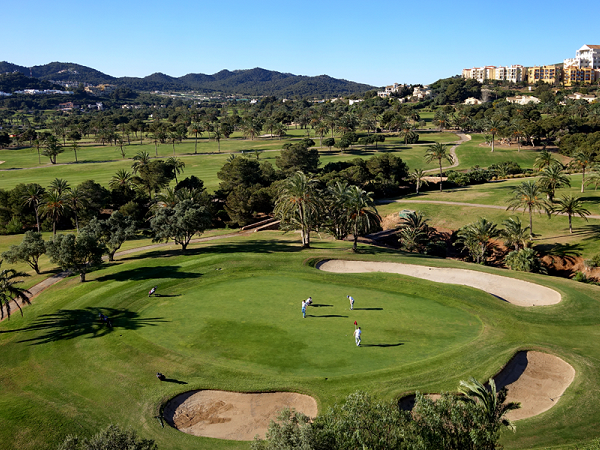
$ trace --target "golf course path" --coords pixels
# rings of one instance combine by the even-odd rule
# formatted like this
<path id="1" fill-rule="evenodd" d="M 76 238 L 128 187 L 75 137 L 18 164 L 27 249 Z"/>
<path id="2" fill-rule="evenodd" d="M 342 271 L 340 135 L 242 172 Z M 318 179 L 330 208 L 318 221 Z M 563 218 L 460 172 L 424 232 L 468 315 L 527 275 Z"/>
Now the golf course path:
<path id="1" fill-rule="evenodd" d="M 386 199 L 378 202 L 378 204 L 403 203 L 415 203 L 436 204 L 457 206 L 461 206 L 492 209 L 502 210 L 506 211 L 508 209 L 503 206 L 472 203 L 460 202 L 445 201 L 435 200 L 424 200 L 402 199 L 394 199 L 390 200 Z M 600 215 L 587 215 L 586 218 L 596 219 L 600 219 Z M 558 215 L 567 216 L 567 213 L 553 213 Z"/>
<path id="2" fill-rule="evenodd" d="M 456 167 L 459 165 L 459 160 L 456 154 L 456 148 L 463 143 L 471 140 L 471 136 L 467 134 L 461 133 L 455 133 L 459 137 L 459 141 L 455 142 L 454 145 L 450 148 L 449 152 L 453 159 L 453 163 L 450 166 L 442 167 L 442 170 L 444 170 Z M 429 169 L 423 171 L 426 173 L 439 171 L 439 167 L 434 169 Z"/>
<path id="3" fill-rule="evenodd" d="M 28 298 L 29 302 L 46 289 L 70 275 L 70 271 L 62 271 L 41 281 L 28 289 L 29 293 Z M 114 257 L 119 257 L 131 254 L 173 245 L 173 242 L 167 242 L 138 247 L 122 251 L 116 253 Z M 253 233 L 255 230 L 249 230 L 215 236 L 193 239 L 189 242 L 192 244 L 207 242 L 215 240 L 245 235 Z M 19 309 L 17 306 L 23 307 L 28 304 L 18 300 L 18 306 L 14 299 L 11 303 L 11 313 L 15 310 Z M 6 315 L 0 320 L 0 322 L 8 318 Z M 107 260 L 106 256 L 102 259 Z"/>
<path id="4" fill-rule="evenodd" d="M 561 295 L 555 290 L 536 284 L 512 278 L 465 269 L 443 268 L 397 263 L 383 262 L 336 260 L 327 260 L 319 263 L 317 269 L 329 272 L 342 273 L 354 273 L 377 272 L 394 273 L 423 279 L 436 282 L 469 286 L 486 292 L 500 299 L 515 305 L 524 307 L 553 305 L 561 302 Z"/>
<path id="5" fill-rule="evenodd" d="M 285 408 L 293 409 L 310 417 L 316 417 L 318 412 L 317 403 L 314 398 L 301 394 L 289 392 L 255 393 L 242 393 L 212 390 L 197 390 L 183 393 L 170 400 L 166 405 L 164 411 L 164 417 L 168 424 L 181 431 L 192 435 L 231 440 L 250 441 L 258 434 L 263 440 L 270 422 L 276 419 L 280 411 Z"/>

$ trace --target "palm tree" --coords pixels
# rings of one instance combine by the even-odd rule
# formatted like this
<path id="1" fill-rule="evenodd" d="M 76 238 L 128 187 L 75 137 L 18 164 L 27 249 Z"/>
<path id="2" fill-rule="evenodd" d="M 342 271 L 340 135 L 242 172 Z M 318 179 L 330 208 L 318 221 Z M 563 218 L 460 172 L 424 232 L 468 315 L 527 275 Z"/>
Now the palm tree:
<path id="1" fill-rule="evenodd" d="M 538 168 L 540 171 L 546 167 L 550 167 L 551 166 L 559 163 L 559 161 L 555 159 L 551 153 L 545 149 L 540 152 L 539 156 L 535 160 L 533 166 L 534 168 Z"/>
<path id="2" fill-rule="evenodd" d="M 70 190 L 66 195 L 66 201 L 69 209 L 72 210 L 75 215 L 75 223 L 77 232 L 79 232 L 78 212 L 88 204 L 89 199 L 84 190 L 78 187 Z"/>
<path id="3" fill-rule="evenodd" d="M 420 169 L 414 169 L 414 170 L 411 174 L 410 172 L 409 178 L 415 183 L 416 187 L 416 193 L 418 196 L 420 188 L 423 184 L 428 186 L 429 182 L 425 179 L 426 177 L 426 173 L 424 170 Z"/>
<path id="4" fill-rule="evenodd" d="M 24 272 L 19 272 L 13 269 L 2 269 L 0 272 L 0 319 L 3 319 L 5 310 L 6 310 L 7 318 L 10 319 L 11 311 L 11 302 L 14 302 L 21 312 L 21 316 L 24 314 L 18 301 L 19 299 L 24 303 L 30 304 L 29 295 L 32 295 L 28 290 L 21 288 L 15 285 L 24 282 L 21 280 L 16 279 L 29 276 L 30 275 Z M 0 259 L 0 270 L 3 261 Z"/>
<path id="5" fill-rule="evenodd" d="M 468 248 L 471 255 L 475 259 L 477 263 L 485 262 L 485 258 L 490 240 L 498 236 L 500 233 L 495 224 L 484 218 L 481 218 L 477 221 L 467 225 L 458 231 L 458 238 Z"/>
<path id="6" fill-rule="evenodd" d="M 345 205 L 349 192 L 350 187 L 346 181 L 341 182 L 337 181 L 334 185 L 328 186 L 326 194 L 327 210 L 327 227 L 337 240 L 342 240 L 349 234 L 348 227 L 348 217 Z"/>
<path id="7" fill-rule="evenodd" d="M 198 122 L 194 122 L 190 125 L 189 132 L 195 135 L 195 149 L 194 153 L 197 154 L 197 150 L 198 136 L 199 134 L 201 136 L 204 130 L 203 131 L 202 125 Z"/>
<path id="8" fill-rule="evenodd" d="M 58 193 L 60 195 L 66 194 L 67 192 L 71 190 L 71 188 L 66 180 L 58 178 L 56 178 L 49 184 L 49 189 L 54 191 Z"/>
<path id="9" fill-rule="evenodd" d="M 148 165 L 150 161 L 150 157 L 148 152 L 144 151 L 138 151 L 136 155 L 133 157 L 134 163 L 132 164 L 132 168 L 134 175 L 138 172 L 141 167 Z"/>
<path id="10" fill-rule="evenodd" d="M 496 449 L 496 444 L 501 427 L 506 427 L 515 432 L 515 427 L 510 420 L 505 417 L 508 412 L 521 408 L 520 403 L 516 402 L 505 403 L 508 391 L 504 388 L 497 392 L 495 381 L 491 377 L 488 382 L 490 388 L 486 388 L 483 384 L 472 378 L 468 382 L 460 380 L 459 390 L 464 396 L 460 397 L 461 401 L 475 405 L 479 408 L 485 419 L 486 436 L 488 443 L 480 442 L 478 448 L 492 450 Z"/>
<path id="11" fill-rule="evenodd" d="M 483 129 L 491 134 L 491 152 L 494 152 L 494 146 L 495 136 L 503 125 L 503 122 L 494 118 L 490 118 L 483 121 Z"/>
<path id="12" fill-rule="evenodd" d="M 593 164 L 595 159 L 595 155 L 592 150 L 585 149 L 579 151 L 572 155 L 572 159 L 568 166 L 582 171 L 582 179 L 581 192 L 583 193 L 585 190 L 585 176 L 586 168 Z"/>
<path id="13" fill-rule="evenodd" d="M 176 184 L 178 183 L 177 176 L 179 174 L 183 173 L 185 166 L 185 162 L 178 158 L 174 157 L 170 157 L 164 162 L 168 165 L 172 167 L 175 175 L 175 180 Z"/>
<path id="14" fill-rule="evenodd" d="M 519 218 L 510 217 L 501 224 L 505 227 L 500 233 L 504 240 L 504 245 L 508 247 L 513 246 L 517 252 L 520 248 L 526 248 L 530 242 L 529 227 L 523 228 L 522 224 Z"/>
<path id="15" fill-rule="evenodd" d="M 212 134 L 214 139 L 217 141 L 218 145 L 218 151 L 220 154 L 220 140 L 222 139 L 223 135 L 223 133 L 218 129 L 220 128 L 216 127 L 215 128 Z"/>
<path id="16" fill-rule="evenodd" d="M 128 189 L 132 188 L 133 184 L 133 177 L 131 173 L 124 169 L 119 169 L 116 173 L 111 179 L 108 186 L 112 189 Z"/>
<path id="17" fill-rule="evenodd" d="M 405 250 L 411 252 L 415 251 L 420 252 L 429 239 L 431 230 L 427 222 L 428 221 L 421 212 L 417 211 L 415 212 L 411 212 L 402 218 L 401 228 L 398 234 L 400 243 Z"/>
<path id="18" fill-rule="evenodd" d="M 556 189 L 564 187 L 570 187 L 571 185 L 570 178 L 565 175 L 562 164 L 558 163 L 552 164 L 546 167 L 542 170 L 540 180 L 539 180 L 541 187 L 547 194 L 547 199 L 551 202 L 553 202 Z"/>
<path id="19" fill-rule="evenodd" d="M 51 190 L 45 194 L 44 202 L 41 207 L 42 216 L 50 218 L 53 224 L 53 236 L 56 237 L 56 226 L 60 217 L 63 215 L 67 208 L 67 202 L 64 195 L 55 190 Z"/>
<path id="20" fill-rule="evenodd" d="M 572 216 L 577 215 L 586 220 L 588 220 L 586 216 L 591 215 L 590 211 L 583 206 L 582 201 L 578 198 L 569 195 L 559 198 L 558 205 L 554 207 L 552 211 L 556 214 L 568 214 L 569 229 L 570 233 L 573 233 L 572 226 Z"/>
<path id="21" fill-rule="evenodd" d="M 310 247 L 310 232 L 317 221 L 318 216 L 320 212 L 321 199 L 317 187 L 317 180 L 308 178 L 305 174 L 299 171 L 285 180 L 281 186 L 277 200 L 275 204 L 274 213 L 281 221 L 282 225 L 282 229 L 300 229 L 303 249 Z"/>
<path id="22" fill-rule="evenodd" d="M 280 122 L 279 122 L 275 125 L 274 130 L 275 134 L 277 135 L 279 140 L 281 140 L 281 136 L 282 137 L 286 135 L 287 127 L 286 125 Z"/>
<path id="23" fill-rule="evenodd" d="M 37 228 L 39 233 L 40 231 L 39 208 L 45 194 L 44 188 L 38 184 L 33 183 L 27 185 L 26 191 L 24 195 L 22 196 L 23 204 L 33 207 L 35 212 Z"/>
<path id="24" fill-rule="evenodd" d="M 379 224 L 381 220 L 376 208 L 372 197 L 373 193 L 368 193 L 357 186 L 350 186 L 346 195 L 346 199 L 344 203 L 347 212 L 349 225 L 353 231 L 353 251 L 357 252 L 357 242 L 359 234 L 366 234 Z"/>
<path id="25" fill-rule="evenodd" d="M 533 237 L 532 216 L 534 211 L 545 212 L 549 215 L 552 207 L 541 197 L 543 192 L 539 184 L 531 180 L 527 180 L 514 187 L 512 191 L 513 198 L 509 202 L 507 209 L 516 210 L 518 207 L 528 211 L 529 215 L 529 223 L 530 237 Z"/>
<path id="26" fill-rule="evenodd" d="M 437 159 L 439 163 L 440 179 L 440 192 L 442 192 L 442 173 L 443 175 L 442 166 L 442 160 L 445 159 L 451 164 L 455 161 L 452 154 L 450 154 L 445 144 L 436 143 L 427 147 L 425 155 L 426 161 L 430 162 Z"/>
<path id="27" fill-rule="evenodd" d="M 327 134 L 329 127 L 323 121 L 319 121 L 315 126 L 314 130 L 316 135 L 319 136 L 320 140 L 320 147 L 322 147 L 322 145 L 323 137 Z"/>

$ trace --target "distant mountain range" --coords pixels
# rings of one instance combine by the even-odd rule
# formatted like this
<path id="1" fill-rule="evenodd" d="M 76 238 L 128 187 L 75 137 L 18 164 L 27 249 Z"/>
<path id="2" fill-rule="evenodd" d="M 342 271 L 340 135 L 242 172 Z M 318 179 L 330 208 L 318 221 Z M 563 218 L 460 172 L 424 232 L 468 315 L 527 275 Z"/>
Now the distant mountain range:
<path id="1" fill-rule="evenodd" d="M 322 75 L 314 77 L 289 74 L 257 68 L 246 70 L 223 70 L 212 75 L 200 74 L 190 74 L 180 77 L 174 77 L 161 73 L 156 73 L 143 78 L 131 77 L 114 77 L 88 67 L 77 64 L 55 62 L 30 68 L 0 61 L 0 73 L 17 72 L 43 80 L 82 82 L 93 84 L 111 84 L 140 91 L 196 91 L 207 93 L 237 94 L 241 95 L 258 96 L 271 95 L 279 97 L 335 96 L 366 92 L 377 87 Z"/>

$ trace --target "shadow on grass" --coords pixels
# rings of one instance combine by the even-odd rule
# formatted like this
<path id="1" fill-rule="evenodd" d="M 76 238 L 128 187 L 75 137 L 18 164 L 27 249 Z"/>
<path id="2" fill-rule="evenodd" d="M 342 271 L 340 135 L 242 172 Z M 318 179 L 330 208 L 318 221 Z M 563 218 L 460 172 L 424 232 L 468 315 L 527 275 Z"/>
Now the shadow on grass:
<path id="1" fill-rule="evenodd" d="M 156 293 L 151 296 L 156 297 L 179 297 L 182 295 L 180 294 L 156 294 Z"/>
<path id="2" fill-rule="evenodd" d="M 380 311 L 384 309 L 380 307 L 376 307 L 374 308 L 353 308 L 353 310 L 373 311 Z"/>
<path id="3" fill-rule="evenodd" d="M 166 382 L 178 384 L 183 385 L 189 384 L 187 382 L 175 379 L 167 378 L 161 381 Z"/>
<path id="4" fill-rule="evenodd" d="M 320 318 L 346 318 L 349 316 L 333 314 L 331 315 L 307 315 L 307 317 Z"/>
<path id="5" fill-rule="evenodd" d="M 186 256 L 191 257 L 205 255 L 211 249 L 211 245 L 218 245 L 218 251 L 220 254 L 233 253 L 237 254 L 242 253 L 291 253 L 300 252 L 303 250 L 300 244 L 300 239 L 289 243 L 272 241 L 254 240 L 246 240 L 239 242 L 227 242 L 217 241 L 213 244 L 210 240 L 200 248 L 189 248 L 184 252 L 180 250 L 176 251 L 170 250 L 156 250 L 134 255 L 128 257 L 120 258 L 119 261 L 136 260 L 150 258 L 158 258 L 168 256 Z M 162 271 L 162 267 L 156 270 Z"/>
<path id="6" fill-rule="evenodd" d="M 180 272 L 180 266 L 161 266 L 159 267 L 141 267 L 129 270 L 125 270 L 111 274 L 107 274 L 97 278 L 97 282 L 110 281 L 123 281 L 130 280 L 139 281 L 143 280 L 167 278 L 172 279 L 183 279 L 198 278 L 203 275 L 199 273 Z M 165 295 L 155 294 L 155 296 L 167 296 Z"/>
<path id="7" fill-rule="evenodd" d="M 399 343 L 393 344 L 363 344 L 361 343 L 360 347 L 376 347 L 385 348 L 392 347 L 396 347 L 404 345 L 403 341 Z"/>
<path id="8" fill-rule="evenodd" d="M 138 313 L 124 309 L 88 307 L 84 309 L 66 310 L 59 310 L 55 313 L 43 315 L 30 326 L 18 329 L 0 332 L 0 333 L 25 332 L 41 332 L 37 336 L 19 341 L 20 342 L 28 342 L 35 345 L 64 340 L 68 340 L 80 337 L 95 338 L 105 336 L 112 333 L 124 330 L 136 330 L 146 326 L 154 326 L 167 321 L 162 318 L 141 318 Z M 105 315 L 110 322 L 111 326 L 100 319 L 100 314 Z"/>
<path id="9" fill-rule="evenodd" d="M 321 304 L 313 303 L 315 304 L 311 304 L 310 306 L 315 307 L 333 307 L 333 305 L 327 304 Z"/>

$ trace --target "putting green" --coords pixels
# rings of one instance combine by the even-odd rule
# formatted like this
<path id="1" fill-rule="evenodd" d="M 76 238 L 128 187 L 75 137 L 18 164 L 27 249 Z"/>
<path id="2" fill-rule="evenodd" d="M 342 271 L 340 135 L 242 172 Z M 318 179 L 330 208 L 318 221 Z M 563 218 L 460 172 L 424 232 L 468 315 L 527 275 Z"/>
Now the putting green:
<path id="1" fill-rule="evenodd" d="M 351 289 L 356 302 L 354 311 L 349 310 L 348 286 L 288 276 L 262 275 L 206 284 L 194 283 L 176 297 L 155 298 L 144 311 L 144 316 L 168 317 L 169 321 L 158 327 L 145 327 L 138 330 L 139 336 L 191 358 L 207 358 L 235 368 L 292 373 L 302 376 L 332 376 L 370 371 L 416 362 L 456 348 L 476 339 L 482 326 L 475 316 L 427 297 L 369 289 Z M 356 349 L 353 336 L 355 320 L 363 331 L 363 348 Z M 301 317 L 301 300 L 313 296 L 314 306 L 308 307 L 306 320 Z"/>

